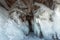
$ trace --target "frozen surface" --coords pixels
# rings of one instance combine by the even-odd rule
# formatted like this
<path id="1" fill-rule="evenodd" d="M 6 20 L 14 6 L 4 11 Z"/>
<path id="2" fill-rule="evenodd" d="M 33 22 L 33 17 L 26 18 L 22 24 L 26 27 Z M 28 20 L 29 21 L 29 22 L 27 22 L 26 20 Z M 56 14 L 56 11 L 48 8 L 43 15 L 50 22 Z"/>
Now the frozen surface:
<path id="1" fill-rule="evenodd" d="M 45 6 L 41 4 L 39 4 L 37 5 L 41 5 L 37 12 L 35 13 L 34 20 L 34 30 L 35 34 L 41 35 L 39 34 L 41 34 L 40 31 L 42 31 L 42 33 L 44 37 L 44 38 L 49 39 L 51 40 L 52 38 L 52 34 L 54 34 L 54 32 L 52 28 L 53 26 L 53 22 L 49 19 L 51 18 L 50 15 L 53 15 L 53 11 L 48 8 Z M 36 2 L 36 4 L 37 4 L 37 3 Z"/>
<path id="2" fill-rule="evenodd" d="M 1 8 L 0 11 L 0 36 L 1 34 L 0 38 L 2 38 L 0 40 L 5 40 L 3 39 L 8 40 L 19 40 L 23 39 L 24 35 L 22 31 L 21 30 L 17 28 L 17 24 L 12 20 L 8 18 L 10 17 L 6 17 L 9 15 L 5 15 L 9 13 L 8 12 L 4 10 L 0 7 Z M 2 10 L 3 10 L 3 11 L 2 12 Z M 21 35 L 22 35 L 22 36 L 21 37 Z M 19 39 L 19 37 L 20 37 L 20 38 Z"/>
<path id="3" fill-rule="evenodd" d="M 45 38 L 49 40 L 49 39 L 52 40 L 52 39 L 56 40 L 60 39 L 60 30 L 59 32 L 60 28 L 60 4 L 56 4 L 56 6 L 53 12 L 52 10 L 51 10 L 45 6 L 41 4 L 38 4 L 36 3 L 35 6 L 37 4 L 37 5 L 41 5 L 40 8 L 41 9 L 37 9 L 39 10 L 35 13 L 34 19 L 34 23 L 32 24 L 34 24 L 34 28 L 32 29 L 34 29 L 34 33 L 39 36 L 41 34 L 40 32 L 41 30 L 44 37 Z M 54 39 L 53 37 L 54 35 Z"/>
<path id="4" fill-rule="evenodd" d="M 27 36 L 25 34 L 28 34 L 28 31 L 29 31 L 28 26 L 25 23 L 20 23 L 20 25 L 18 25 L 15 21 L 9 18 L 8 13 L 5 9 L 3 9 L 2 7 L 0 7 L 0 40 L 53 40 L 52 36 L 54 36 L 54 38 L 56 38 L 56 34 L 57 34 L 58 38 L 60 39 L 60 31 L 59 30 L 60 30 L 60 5 L 56 5 L 56 9 L 54 11 L 51 10 L 45 6 L 42 5 L 40 9 L 39 8 L 34 17 L 34 22 L 33 23 L 34 25 L 33 25 L 34 28 L 33 29 L 34 30 L 34 33 L 31 33 Z M 41 39 L 38 37 L 40 35 L 40 31 L 42 31 L 44 37 Z M 51 20 L 49 20 L 51 14 L 52 15 L 53 22 Z M 38 35 L 36 36 L 36 34 Z M 54 15 L 53 14 L 54 13 Z M 57 33 L 55 34 L 55 33 Z M 2 10 L 3 10 L 3 11 Z M 40 29 L 41 29 L 41 30 Z"/>
<path id="5" fill-rule="evenodd" d="M 27 37 L 25 34 L 26 30 L 27 30 L 25 26 L 27 25 L 23 24 L 19 25 L 17 24 L 12 20 L 8 17 L 8 12 L 4 9 L 1 7 L 0 8 L 0 40 L 41 40 L 33 34 L 33 33 L 28 35 Z M 18 27 L 21 26 L 20 28 Z M 3 11 L 2 12 L 2 10 L 3 10 Z M 23 31 L 23 29 L 24 29 L 24 30 Z"/>
<path id="6" fill-rule="evenodd" d="M 60 40 L 60 30 L 59 32 L 60 28 L 60 4 L 56 4 L 56 7 L 54 11 L 55 11 L 54 20 L 54 27 L 53 25 L 54 30 L 57 34 Z"/>

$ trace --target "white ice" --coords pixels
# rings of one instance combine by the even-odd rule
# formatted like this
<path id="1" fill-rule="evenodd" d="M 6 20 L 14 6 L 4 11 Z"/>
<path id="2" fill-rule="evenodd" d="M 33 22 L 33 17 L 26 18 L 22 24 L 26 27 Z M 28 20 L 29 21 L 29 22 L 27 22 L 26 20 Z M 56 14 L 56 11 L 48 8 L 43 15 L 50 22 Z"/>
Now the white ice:
<path id="1" fill-rule="evenodd" d="M 52 40 L 52 35 L 55 35 L 56 32 L 58 37 L 60 39 L 60 5 L 56 5 L 56 8 L 54 9 L 54 11 L 51 10 L 45 6 L 45 5 L 39 4 L 38 5 L 41 5 L 40 8 L 37 11 L 36 13 L 34 13 L 33 30 L 34 30 L 34 32 L 38 36 L 40 35 L 40 31 L 42 31 L 44 37 L 44 39 L 41 40 L 44 40 L 44 39 L 50 40 L 49 39 Z M 29 29 L 28 29 L 28 25 L 26 25 L 26 22 L 25 23 L 23 23 L 20 21 L 21 23 L 18 24 L 15 21 L 9 18 L 8 13 L 6 10 L 1 7 L 0 7 L 0 40 L 40 40 L 40 38 L 36 37 L 33 33 L 27 36 L 25 36 L 25 34 L 28 34 L 29 31 Z M 51 14 L 52 15 L 53 22 L 51 20 L 49 20 Z M 19 25 L 20 24 L 20 25 Z M 40 30 L 41 29 L 41 30 Z"/>
<path id="2" fill-rule="evenodd" d="M 25 30 L 26 32 L 26 28 L 24 24 L 23 24 L 22 28 L 23 26 L 23 29 L 19 28 L 21 29 L 17 28 L 20 26 L 13 21 L 13 20 L 8 17 L 8 12 L 1 7 L 0 8 L 0 40 L 22 40 L 25 36 L 24 32 L 21 30 Z M 25 28 L 24 29 L 24 27 L 25 27 Z"/>
<path id="3" fill-rule="evenodd" d="M 26 33 L 27 35 L 29 31 L 28 26 L 29 25 L 25 25 L 28 23 L 24 22 L 26 23 L 22 23 L 20 20 L 20 25 L 18 24 L 13 20 L 9 18 L 8 13 L 4 8 L 0 7 L 0 40 L 39 40 L 41 39 L 37 37 L 33 34 L 26 36 Z M 14 13 L 15 13 L 15 12 L 14 11 Z"/>
<path id="4" fill-rule="evenodd" d="M 40 31 L 39 27 L 40 27 L 43 34 L 45 38 L 51 39 L 54 34 L 55 39 L 56 37 L 56 33 L 57 35 L 57 36 L 60 40 L 60 4 L 54 4 L 56 5 L 54 10 L 53 11 L 48 8 L 45 6 L 41 4 L 36 4 L 39 5 L 40 5 L 40 9 L 37 9 L 39 10 L 35 13 L 34 20 L 34 33 L 39 36 L 40 35 Z M 50 16 L 51 15 L 53 21 L 49 20 Z M 40 24 L 40 26 L 37 25 Z"/>
<path id="5" fill-rule="evenodd" d="M 53 26 L 54 30 L 57 34 L 60 40 L 60 4 L 56 4 L 56 7 L 54 11 L 55 13 L 54 18 L 53 16 L 54 21 L 54 25 Z"/>

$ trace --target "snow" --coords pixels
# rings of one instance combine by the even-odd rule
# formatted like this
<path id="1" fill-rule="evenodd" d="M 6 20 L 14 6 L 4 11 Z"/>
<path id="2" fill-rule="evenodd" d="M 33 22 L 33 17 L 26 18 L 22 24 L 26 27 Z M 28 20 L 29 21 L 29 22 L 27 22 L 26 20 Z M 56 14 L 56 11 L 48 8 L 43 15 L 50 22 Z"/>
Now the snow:
<path id="1" fill-rule="evenodd" d="M 7 11 L 3 10 L 5 12 L 2 12 L 1 8 L 2 9 L 1 7 L 0 12 L 0 36 L 1 34 L 0 38 L 2 38 L 0 40 L 22 40 L 25 36 L 23 32 L 22 30 L 21 32 L 20 28 L 19 30 L 17 26 L 18 26 L 15 22 L 8 17 L 7 16 L 7 15 L 3 13 L 8 13 Z M 19 39 L 19 37 L 20 37 L 20 38 Z"/>
<path id="2" fill-rule="evenodd" d="M 33 34 L 27 36 L 25 35 L 28 34 L 28 25 L 25 25 L 28 23 L 23 23 L 20 21 L 21 22 L 20 25 L 18 24 L 13 20 L 9 18 L 8 13 L 6 10 L 1 7 L 0 8 L 0 40 L 36 40 L 34 39 L 38 40 L 36 39 L 40 40 L 41 39 L 37 37 Z M 2 12 L 2 10 L 3 10 L 3 11 Z M 33 35 L 33 38 L 32 36 Z"/>
<path id="3" fill-rule="evenodd" d="M 24 33 L 24 34 L 28 34 L 29 32 L 28 22 L 27 21 L 23 22 L 22 22 L 21 18 L 18 17 L 21 16 L 22 13 L 20 12 L 17 13 L 18 9 L 17 11 L 15 11 L 16 9 L 14 7 L 15 10 L 12 10 L 11 13 L 10 18 L 12 18 L 16 23 L 18 25 L 17 28 L 22 30 Z M 15 12 L 12 12 L 13 11 Z M 20 13 L 21 13 L 21 14 L 20 15 Z"/>
<path id="4" fill-rule="evenodd" d="M 55 39 L 58 40 L 56 39 L 56 35 L 57 35 L 57 37 L 60 39 L 60 31 L 59 30 L 60 30 L 60 5 L 59 4 L 58 5 L 56 4 L 56 7 L 53 12 L 53 10 L 51 10 L 49 8 L 42 4 L 38 4 L 38 5 L 41 5 L 40 8 L 37 11 L 36 13 L 34 13 L 34 20 L 32 21 L 32 24 L 33 24 L 33 30 L 35 32 L 29 33 L 28 22 L 27 21 L 26 22 L 23 22 L 20 20 L 18 19 L 18 16 L 16 15 L 16 11 L 12 13 L 14 14 L 14 16 L 13 15 L 11 15 L 15 19 L 15 21 L 9 18 L 8 13 L 4 8 L 0 7 L 0 40 L 54 40 L 54 37 Z M 42 32 L 43 35 L 43 38 L 40 38 L 41 35 L 40 35 L 41 33 Z M 30 34 L 26 36 L 26 34 Z M 52 19 L 50 20 L 50 18 Z M 2 11 L 2 10 L 4 10 Z M 15 21 L 17 21 L 15 22 Z M 16 22 L 18 22 L 16 23 Z M 19 14 L 20 15 L 20 14 Z"/>
<path id="5" fill-rule="evenodd" d="M 46 38 L 51 38 L 53 33 L 52 26 L 53 25 L 53 22 L 51 22 L 49 19 L 51 14 L 52 15 L 53 11 L 48 8 L 47 7 L 40 4 L 41 6 L 40 6 L 40 9 L 38 9 L 38 11 L 35 13 L 35 18 L 34 18 L 34 28 L 35 30 L 34 31 L 35 33 L 38 33 L 38 35 L 40 35 L 40 28 L 42 30 L 44 37 L 46 37 Z M 38 26 L 38 24 L 41 26 Z M 38 31 L 36 32 L 36 31 Z M 44 7 L 44 8 L 43 8 Z M 36 28 L 36 29 L 35 28 Z"/>
<path id="6" fill-rule="evenodd" d="M 48 39 L 52 40 L 53 38 L 52 37 L 53 35 L 55 39 L 57 34 L 58 38 L 60 35 L 60 30 L 59 32 L 60 28 L 59 25 L 60 27 L 60 13 L 59 9 L 60 11 L 60 6 L 59 5 L 55 5 L 57 6 L 54 11 L 51 10 L 45 6 L 41 4 L 40 4 L 36 3 L 35 6 L 37 4 L 39 6 L 40 5 L 40 9 L 37 9 L 39 10 L 35 13 L 34 20 L 34 24 L 33 22 L 34 27 L 33 25 L 34 33 L 38 36 L 40 36 L 41 33 L 39 32 L 42 31 L 42 33 L 44 37 L 44 38 L 50 40 Z M 51 21 L 50 19 L 51 17 Z M 60 38 L 59 37 L 59 39 L 60 39 Z"/>
<path id="7" fill-rule="evenodd" d="M 59 32 L 60 28 L 60 5 L 58 4 L 56 4 L 56 9 L 53 11 L 55 11 L 54 22 L 54 27 L 53 25 L 54 30 L 57 34 L 60 40 L 60 30 Z"/>

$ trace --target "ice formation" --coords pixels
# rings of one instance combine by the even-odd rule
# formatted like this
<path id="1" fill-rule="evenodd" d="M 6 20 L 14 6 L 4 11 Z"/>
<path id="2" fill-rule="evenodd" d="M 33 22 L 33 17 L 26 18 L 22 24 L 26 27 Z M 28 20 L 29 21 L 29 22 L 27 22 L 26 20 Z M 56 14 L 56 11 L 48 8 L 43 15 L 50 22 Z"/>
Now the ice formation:
<path id="1" fill-rule="evenodd" d="M 34 34 L 33 35 L 31 35 L 27 38 L 30 40 L 35 40 L 35 36 L 34 37 L 30 37 L 33 36 L 35 34 L 36 35 L 39 36 L 37 37 L 43 36 L 43 39 L 42 40 L 54 40 L 52 39 L 56 40 L 60 39 L 60 4 L 56 4 L 56 8 L 54 10 L 50 10 L 49 8 L 44 5 L 40 4 L 37 5 L 42 5 L 40 7 L 36 12 L 35 14 L 34 12 L 34 20 L 32 21 L 33 27 L 32 27 L 34 31 Z M 13 18 L 15 19 L 15 21 L 9 18 L 8 13 L 6 10 L 1 7 L 0 8 L 0 40 L 24 40 L 25 37 L 27 36 L 25 35 L 29 33 L 28 22 L 27 21 L 25 22 L 21 22 L 23 21 L 19 20 L 17 14 L 16 16 L 16 11 L 12 13 L 14 14 Z M 36 40 L 41 40 L 39 38 L 36 38 Z M 41 33 L 42 31 L 42 35 L 40 35 Z M 25 40 L 28 40 L 26 38 Z M 3 10 L 3 11 L 2 12 L 2 10 Z M 20 15 L 20 14 L 19 13 L 19 15 Z M 17 22 L 17 20 L 18 20 L 18 21 Z"/>

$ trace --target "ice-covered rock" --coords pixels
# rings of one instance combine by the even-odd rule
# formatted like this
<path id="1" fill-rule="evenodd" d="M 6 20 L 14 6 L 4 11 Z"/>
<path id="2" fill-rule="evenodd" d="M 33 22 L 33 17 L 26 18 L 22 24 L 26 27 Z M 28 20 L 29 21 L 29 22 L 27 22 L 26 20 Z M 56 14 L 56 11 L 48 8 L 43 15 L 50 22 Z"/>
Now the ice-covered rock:
<path id="1" fill-rule="evenodd" d="M 40 31 L 42 31 L 43 36 L 46 38 L 51 39 L 52 38 L 52 34 L 54 34 L 52 27 L 53 25 L 53 18 L 52 20 L 53 11 L 48 8 L 45 6 L 41 4 L 37 4 L 39 7 L 40 5 L 40 7 L 36 13 L 35 12 L 34 19 L 34 25 L 33 30 L 34 28 L 34 33 L 39 36 L 40 36 Z"/>
<path id="2" fill-rule="evenodd" d="M 20 24 L 22 25 L 19 25 L 13 20 L 9 18 L 8 13 L 5 9 L 3 9 L 2 7 L 0 7 L 0 40 L 23 40 L 25 36 L 26 33 L 28 34 L 27 29 L 28 29 L 28 26 L 26 26 L 26 23 L 23 23 L 21 21 L 18 21 L 21 22 Z M 3 11 L 2 11 L 3 10 Z M 26 28 L 27 28 L 27 29 Z"/>
<path id="3" fill-rule="evenodd" d="M 19 17 L 20 13 L 16 14 L 18 13 L 15 11 L 11 13 L 14 14 L 10 16 L 14 19 L 10 19 L 8 15 L 8 12 L 4 9 L 1 7 L 0 8 L 0 40 L 42 40 L 38 38 L 34 35 L 35 34 L 40 37 L 41 35 L 43 38 L 43 40 L 45 39 L 46 40 L 51 40 L 55 39 L 53 40 L 58 40 L 55 38 L 59 38 L 60 40 L 60 30 L 59 32 L 60 28 L 60 4 L 56 4 L 56 8 L 55 8 L 53 13 L 53 10 L 51 10 L 44 5 L 40 4 L 36 4 L 41 7 L 36 11 L 38 12 L 34 13 L 34 20 L 32 21 L 33 27 L 32 25 L 34 32 L 34 34 L 32 32 L 32 34 L 28 36 L 24 36 L 29 33 L 28 22 L 27 21 L 23 22 L 22 22 L 20 18 L 19 20 Z M 42 36 L 41 34 L 42 31 Z M 2 12 L 2 10 L 3 10 L 3 11 Z M 24 39 L 25 38 L 27 39 Z M 52 38 L 53 38 L 53 39 L 52 39 Z"/>
<path id="4" fill-rule="evenodd" d="M 53 18 L 54 19 L 54 23 L 53 27 L 55 32 L 56 32 L 59 39 L 60 39 L 60 30 L 59 32 L 60 28 L 60 4 L 56 4 L 56 6 L 55 11 L 54 9 L 55 14 Z"/>
<path id="5" fill-rule="evenodd" d="M 28 34 L 29 32 L 29 26 L 28 28 L 29 25 L 27 21 L 25 21 L 23 22 L 20 16 L 22 16 L 22 14 L 24 15 L 24 14 L 20 12 L 22 11 L 20 11 L 17 9 L 16 11 L 15 7 L 11 12 L 10 10 L 10 15 L 11 13 L 10 18 L 15 21 L 18 25 L 17 27 L 22 30 L 25 34 Z"/>

